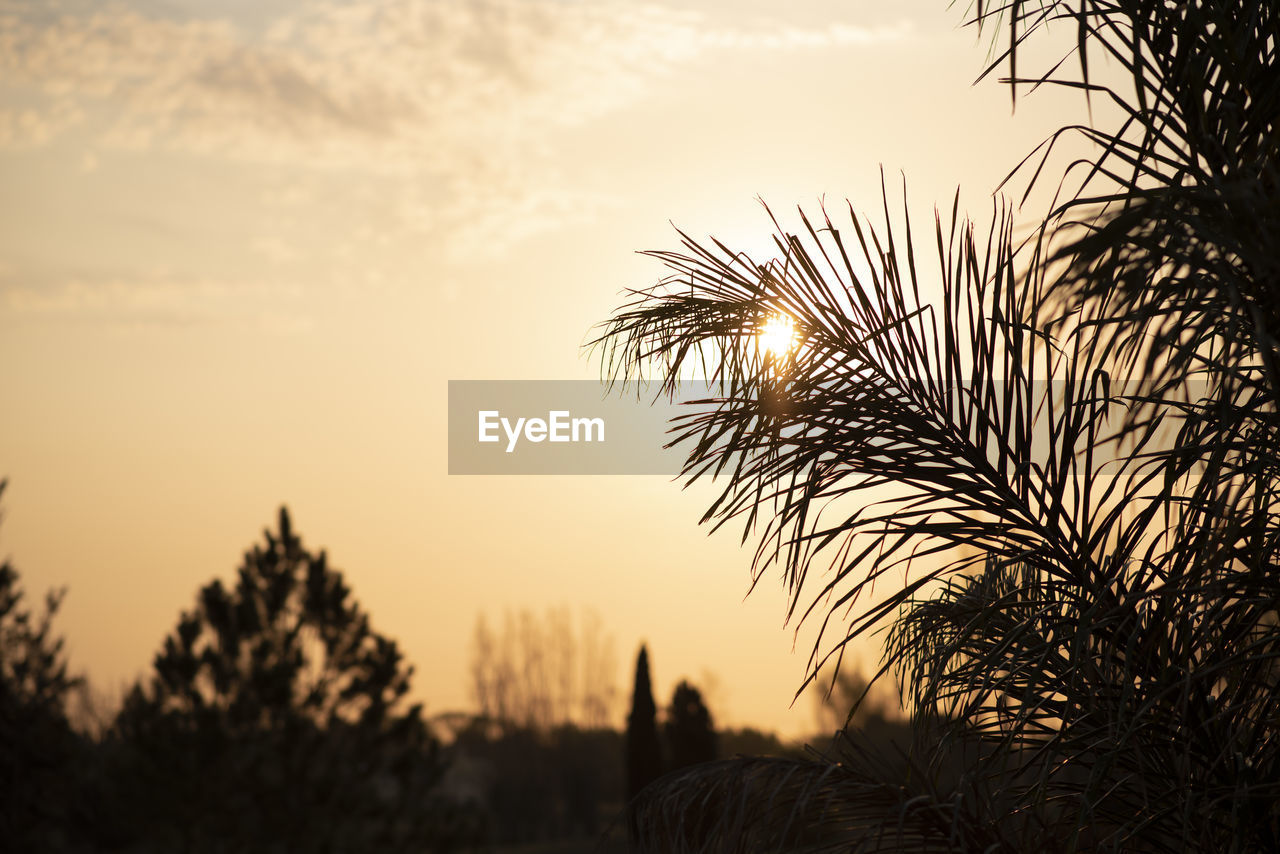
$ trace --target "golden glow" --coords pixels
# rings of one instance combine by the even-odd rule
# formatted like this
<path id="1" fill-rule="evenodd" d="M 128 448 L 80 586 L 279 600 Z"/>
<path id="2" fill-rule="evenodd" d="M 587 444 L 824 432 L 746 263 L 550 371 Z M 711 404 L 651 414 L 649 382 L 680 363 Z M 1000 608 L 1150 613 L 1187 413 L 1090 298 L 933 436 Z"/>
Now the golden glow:
<path id="1" fill-rule="evenodd" d="M 746 553 L 735 536 L 709 537 L 696 522 L 721 492 L 709 479 L 681 491 L 663 477 L 466 477 L 447 474 L 448 379 L 596 379 L 601 366 L 577 345 L 623 301 L 617 290 L 654 284 L 664 269 L 637 249 L 681 249 L 670 221 L 763 261 L 778 252 L 770 219 L 750 197 L 769 199 L 787 229 L 801 228 L 791 203 L 810 209 L 815 192 L 836 186 L 861 209 L 880 197 L 879 161 L 907 174 L 918 202 L 951 199 L 957 183 L 981 194 L 1053 129 L 1077 102 L 1031 99 L 1013 115 L 1005 90 L 939 71 L 976 63 L 972 33 L 949 26 L 930 4 L 895 4 L 882 44 L 812 47 L 766 44 L 723 3 L 694 0 L 673 17 L 617 4 L 442 3 L 429 33 L 385 17 L 302 12 L 285 3 L 174 3 L 122 0 L 97 17 L 88 3 L 48 17 L 33 3 L 0 13 L 23 41 L 41 46 L 0 88 L 0 109 L 27 119 L 0 131 L 0 384 L 4 397 L 0 552 L 12 557 L 34 609 L 43 590 L 69 587 L 53 628 L 65 636 L 73 668 L 108 693 L 142 675 L 181 611 L 214 576 L 226 580 L 284 502 L 306 546 L 325 547 L 380 630 L 419 668 L 411 690 L 428 712 L 471 707 L 467 645 L 478 614 L 579 605 L 598 610 L 617 644 L 619 685 L 629 693 L 639 641 L 648 640 L 655 696 L 668 701 L 677 678 L 713 669 L 733 707 L 707 700 L 713 717 L 805 736 L 813 722 L 807 700 L 791 704 L 809 645 L 777 627 L 781 589 L 758 589 L 743 602 Z M 777 360 L 769 378 L 791 379 L 786 361 L 816 339 L 803 319 L 792 325 L 777 301 L 735 320 L 741 356 Z M 817 79 L 873 79 L 886 64 L 900 71 L 859 93 L 859 110 L 831 110 L 828 98 L 791 97 Z M 291 99 L 288 85 L 241 91 L 263 67 L 304 69 L 312 97 Z M 758 116 L 760 102 L 780 105 L 778 116 L 727 142 L 724 116 Z M 499 52 L 470 45 L 495 9 L 510 9 Z M 864 113 L 888 113 L 904 102 L 923 106 L 866 134 Z M 795 11 L 827 31 L 828 0 L 804 0 Z M 656 119 L 680 129 L 680 148 L 650 144 Z M 1064 159 L 1094 156 L 1086 141 L 1068 138 Z M 708 379 L 717 365 L 690 358 L 688 379 Z M 93 55 L 96 80 L 76 72 L 75 56 Z M 701 38 L 704 26 L 732 35 L 732 45 Z M 352 92 L 392 93 L 352 108 Z M 879 659 L 876 639 L 858 647 L 865 662 Z M 151 49 L 164 38 L 180 40 L 183 51 Z M 939 137 L 940 126 L 986 129 Z M 190 68 L 218 68 L 212 85 Z M 573 548 L 566 548 L 565 520 L 574 520 Z M 173 183 L 205 202 L 189 206 Z"/>
<path id="2" fill-rule="evenodd" d="M 784 314 L 774 314 L 768 318 L 764 326 L 758 333 L 758 345 L 765 353 L 779 357 L 787 355 L 794 348 L 796 341 L 794 322 L 790 317 Z"/>

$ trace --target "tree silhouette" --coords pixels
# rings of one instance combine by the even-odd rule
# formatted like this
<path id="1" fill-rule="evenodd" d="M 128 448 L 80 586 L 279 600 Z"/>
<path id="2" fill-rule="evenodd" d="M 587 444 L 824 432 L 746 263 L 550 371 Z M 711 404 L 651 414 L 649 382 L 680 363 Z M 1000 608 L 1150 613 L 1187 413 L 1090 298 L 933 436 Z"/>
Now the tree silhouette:
<path id="1" fill-rule="evenodd" d="M 681 681 L 676 688 L 668 710 L 664 727 L 669 758 L 669 770 L 676 770 L 692 765 L 711 761 L 717 758 L 717 738 L 710 713 L 703 702 L 700 692 L 686 681 Z"/>
<path id="2" fill-rule="evenodd" d="M 443 770 L 436 743 L 422 720 L 420 706 L 405 704 L 412 669 L 404 664 L 395 642 L 373 631 L 340 573 L 329 566 L 324 552 L 309 553 L 294 533 L 287 511 L 281 508 L 278 533 L 266 532 L 266 544 L 248 551 L 232 589 L 215 580 L 200 590 L 195 609 L 184 614 L 156 657 L 153 678 L 131 691 L 115 727 L 134 775 L 149 796 L 128 807 L 153 842 L 196 850 L 220 850 L 231 845 L 260 849 L 277 845 L 293 850 L 432 850 L 449 847 L 468 832 L 434 792 Z"/>
<path id="3" fill-rule="evenodd" d="M 174 633 L 166 639 L 157 657 L 150 691 L 137 695 L 150 712 L 216 720 L 223 728 L 259 730 L 301 721 L 322 725 L 337 723 L 383 725 L 419 717 L 418 706 L 395 714 L 408 688 L 412 668 L 404 665 L 396 643 L 371 630 L 368 618 L 353 599 L 341 573 L 329 567 L 324 551 L 311 555 L 292 531 L 287 509 L 280 510 L 278 535 L 266 532 L 266 545 L 248 551 L 231 590 L 216 579 L 201 590 L 194 610 L 183 614 Z"/>
<path id="4" fill-rule="evenodd" d="M 1010 36 L 988 73 L 1005 66 L 1012 86 L 1066 85 L 1119 107 L 1119 125 L 1062 128 L 1029 164 L 1028 190 L 1047 174 L 1056 141 L 1073 132 L 1096 145 L 1096 158 L 1067 165 L 1054 206 L 1027 240 L 1015 240 L 1013 213 L 1003 204 L 986 224 L 937 214 L 929 263 L 906 210 L 876 226 L 850 209 L 848 226 L 802 213 L 795 234 L 775 222 L 778 257 L 762 264 L 717 242 L 656 254 L 673 274 L 620 309 L 598 340 L 609 379 L 644 377 L 655 365 L 671 394 L 685 369 L 708 366 L 714 394 L 677 422 L 677 437 L 690 447 L 685 476 L 723 475 L 708 521 L 740 520 L 760 541 L 753 574 L 775 566 L 788 583 L 791 616 L 821 620 L 808 678 L 856 638 L 888 628 L 882 674 L 893 670 L 925 734 L 905 774 L 855 752 L 820 764 L 758 759 L 691 769 L 648 791 L 633 816 L 642 850 L 691 851 L 707 838 L 681 830 L 690 803 L 724 805 L 711 834 L 733 850 L 1075 851 L 1280 850 L 1280 336 L 1280 79 L 1276 4 L 1136 0 L 979 3 L 974 21 Z M 1072 55 L 1034 75 L 1018 64 L 1026 41 L 1055 21 L 1079 35 Z M 791 320 L 798 344 L 786 354 L 751 345 L 779 314 Z M 1101 55 L 1123 70 L 1115 87 L 1090 74 Z M 968 772 L 946 783 L 936 771 L 964 754 Z"/>
<path id="5" fill-rule="evenodd" d="M 549 609 L 542 617 L 527 609 L 505 613 L 500 633 L 492 630 L 482 614 L 477 618 L 470 653 L 471 691 L 483 717 L 504 728 L 517 727 L 546 732 L 569 724 L 591 729 L 608 727 L 610 709 L 616 693 L 612 638 L 602 635 L 602 623 L 597 614 L 585 612 L 576 628 L 568 608 Z"/>
<path id="6" fill-rule="evenodd" d="M 73 774 L 81 746 L 67 720 L 67 703 L 72 691 L 81 684 L 80 678 L 70 676 L 62 639 L 53 632 L 53 621 L 64 594 L 55 591 L 47 594 L 43 615 L 26 607 L 18 573 L 7 560 L 0 562 L 0 792 L 0 840 L 14 850 L 55 850 L 68 842 L 76 797 Z M 0 479 L 0 496 L 8 483 Z"/>
<path id="7" fill-rule="evenodd" d="M 651 687 L 647 649 L 642 645 L 637 657 L 632 703 L 627 725 L 626 744 L 627 797 L 630 802 L 651 782 L 663 773 L 663 760 L 656 722 L 656 707 Z"/>

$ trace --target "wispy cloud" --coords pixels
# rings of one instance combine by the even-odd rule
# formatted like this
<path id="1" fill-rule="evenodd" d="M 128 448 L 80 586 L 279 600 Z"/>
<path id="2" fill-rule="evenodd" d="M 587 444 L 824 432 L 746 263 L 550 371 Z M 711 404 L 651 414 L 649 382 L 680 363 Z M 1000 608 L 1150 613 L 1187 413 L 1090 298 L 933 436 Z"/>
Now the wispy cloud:
<path id="1" fill-rule="evenodd" d="M 0 309 L 14 318 L 63 322 L 88 321 L 99 327 L 133 329 L 217 324 L 280 333 L 302 332 L 312 326 L 300 286 L 274 283 L 247 283 L 157 276 L 129 279 L 117 278 L 100 280 L 81 278 L 39 285 L 19 284 L 9 272 L 0 283 Z"/>
<path id="2" fill-rule="evenodd" d="M 383 169 L 451 163 L 481 149 L 502 150 L 615 109 L 643 95 L 654 80 L 707 53 L 726 50 L 785 50 L 861 44 L 902 38 L 904 26 L 869 30 L 840 22 L 818 30 L 760 25 L 748 30 L 718 26 L 696 14 L 662 6 L 619 2 L 567 3 L 556 0 L 358 0 L 350 4 L 321 3 L 277 20 L 262 32 L 250 33 L 222 20 L 169 20 L 113 5 L 88 15 L 8 11 L 0 13 L 0 76 L 9 95 L 1 125 L 7 142 L 38 142 L 98 117 L 106 145 L 140 148 L 161 146 L 250 158 Z M 38 93 L 39 103 L 14 106 Z"/>
<path id="3" fill-rule="evenodd" d="M 608 208 L 609 199 L 569 187 L 549 164 L 564 135 L 592 120 L 634 104 L 704 59 L 749 51 L 808 51 L 902 40 L 908 27 L 867 28 L 844 23 L 806 29 L 761 22 L 745 27 L 720 23 L 694 11 L 620 0 L 358 0 L 314 3 L 254 29 L 225 20 L 165 18 L 119 4 L 94 6 L 89 14 L 57 6 L 0 6 L 0 147 L 38 146 L 74 133 L 95 164 L 112 151 L 174 151 L 238 162 L 273 164 L 393 184 L 389 205 L 401 211 L 400 228 L 447 237 L 460 252 L 483 246 L 489 253 L 535 231 L 571 224 Z M 295 251 L 270 233 L 257 246 L 263 255 L 279 262 Z"/>

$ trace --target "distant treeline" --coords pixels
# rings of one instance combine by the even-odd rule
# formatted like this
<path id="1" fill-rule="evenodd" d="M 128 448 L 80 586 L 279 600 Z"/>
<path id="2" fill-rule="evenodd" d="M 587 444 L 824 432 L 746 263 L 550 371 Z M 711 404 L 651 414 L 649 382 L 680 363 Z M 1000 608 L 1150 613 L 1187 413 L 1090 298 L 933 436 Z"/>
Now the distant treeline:
<path id="1" fill-rule="evenodd" d="M 86 686 L 68 672 L 63 646 L 51 627 L 62 594 L 49 595 L 41 615 L 28 608 L 16 571 L 7 563 L 0 567 L 0 792 L 0 848 L 16 851 L 401 851 L 428 852 L 475 848 L 485 838 L 480 809 L 450 796 L 441 784 L 448 764 L 446 752 L 425 721 L 420 707 L 406 702 L 412 668 L 406 665 L 395 642 L 375 632 L 338 571 L 329 567 L 324 553 L 305 550 L 282 508 L 277 529 L 247 553 L 231 586 L 217 579 L 203 588 L 158 651 L 150 677 L 132 687 L 119 710 L 93 732 L 71 725 L 68 702 Z"/>
<path id="2" fill-rule="evenodd" d="M 246 553 L 233 582 L 211 581 L 160 646 L 149 676 L 131 687 L 117 711 L 84 715 L 88 685 L 69 671 L 63 644 L 52 625 L 63 593 L 49 594 L 42 609 L 29 606 L 13 566 L 0 564 L 0 791 L 0 848 L 19 851 L 483 851 L 495 845 L 598 837 L 617 830 L 628 786 L 627 745 L 635 735 L 609 726 L 614 691 L 610 645 L 597 618 L 576 635 L 563 609 L 540 621 L 525 613 L 507 620 L 500 637 L 479 622 L 473 652 L 473 686 L 481 712 L 428 718 L 407 699 L 412 673 L 395 642 L 377 632 L 324 552 L 305 549 L 283 508 L 276 529 Z M 654 775 L 720 756 L 795 753 L 773 736 L 749 729 L 717 731 L 697 688 L 682 681 L 661 711 L 647 698 Z"/>

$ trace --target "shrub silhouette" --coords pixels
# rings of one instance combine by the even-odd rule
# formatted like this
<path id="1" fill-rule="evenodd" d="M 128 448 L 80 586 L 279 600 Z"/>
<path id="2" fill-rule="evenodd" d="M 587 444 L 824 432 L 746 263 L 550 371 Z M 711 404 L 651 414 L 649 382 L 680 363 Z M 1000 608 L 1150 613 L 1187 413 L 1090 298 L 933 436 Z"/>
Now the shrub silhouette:
<path id="1" fill-rule="evenodd" d="M 497 846 L 571 840 L 590 841 L 615 828 L 604 821 L 622 800 L 624 784 L 624 734 L 616 729 L 584 729 L 568 724 L 546 731 L 515 727 L 497 727 L 485 718 L 476 718 L 457 734 L 458 761 L 474 768 L 478 800 L 485 809 L 486 841 Z"/>
<path id="2" fill-rule="evenodd" d="M 669 759 L 668 770 L 677 770 L 688 766 L 711 761 L 717 758 L 717 738 L 710 713 L 703 702 L 700 692 L 686 681 L 681 681 L 674 691 L 671 703 L 668 708 L 664 728 Z"/>

